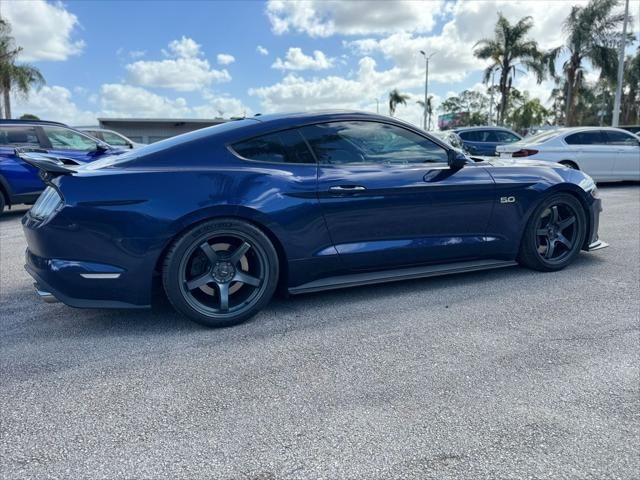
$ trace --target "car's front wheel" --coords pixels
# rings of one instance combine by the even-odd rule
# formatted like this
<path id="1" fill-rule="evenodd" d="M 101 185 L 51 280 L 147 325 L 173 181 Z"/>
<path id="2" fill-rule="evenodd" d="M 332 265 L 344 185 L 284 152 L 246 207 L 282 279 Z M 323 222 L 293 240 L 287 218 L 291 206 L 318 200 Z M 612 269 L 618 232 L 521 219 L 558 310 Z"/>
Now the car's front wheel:
<path id="1" fill-rule="evenodd" d="M 524 265 L 537 270 L 546 271 L 553 271 L 562 269 L 572 262 L 579 253 L 584 242 L 587 228 L 585 212 L 581 204 L 574 196 L 564 193 L 559 193 L 546 198 L 536 209 L 529 220 L 522 239 L 519 260 Z"/>
<path id="2" fill-rule="evenodd" d="M 172 305 L 179 311 L 198 323 L 214 327 L 232 326 L 249 319 L 268 303 L 274 293 L 278 280 L 278 258 L 274 247 L 266 235 L 253 225 L 236 219 L 222 219 L 204 222 L 184 233 L 171 246 L 164 260 L 162 273 L 164 289 Z"/>

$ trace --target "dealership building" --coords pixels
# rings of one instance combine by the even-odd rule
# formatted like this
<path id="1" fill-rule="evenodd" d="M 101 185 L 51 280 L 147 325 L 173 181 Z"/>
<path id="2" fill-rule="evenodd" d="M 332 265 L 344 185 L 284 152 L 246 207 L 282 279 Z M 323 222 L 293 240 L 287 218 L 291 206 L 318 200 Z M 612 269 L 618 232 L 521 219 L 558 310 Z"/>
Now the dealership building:
<path id="1" fill-rule="evenodd" d="M 177 135 L 226 122 L 228 120 L 220 118 L 210 119 L 144 118 L 98 118 L 100 128 L 113 130 L 129 138 L 133 141 L 139 143 L 153 143 Z"/>

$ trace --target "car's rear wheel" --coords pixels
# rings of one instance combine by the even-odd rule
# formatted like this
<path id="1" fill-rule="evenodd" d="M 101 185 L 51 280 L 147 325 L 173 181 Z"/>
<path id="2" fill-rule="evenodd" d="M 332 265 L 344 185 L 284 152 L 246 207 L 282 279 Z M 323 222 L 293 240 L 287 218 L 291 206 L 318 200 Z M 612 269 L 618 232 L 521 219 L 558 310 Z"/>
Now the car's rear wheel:
<path id="1" fill-rule="evenodd" d="M 529 220 L 524 232 L 519 257 L 519 261 L 524 265 L 537 270 L 546 271 L 560 270 L 573 261 L 580 251 L 586 235 L 586 217 L 583 207 L 577 199 L 569 194 L 560 193 L 552 195 L 543 201 L 534 212 Z"/>
<path id="2" fill-rule="evenodd" d="M 575 170 L 579 170 L 579 169 L 578 165 L 574 162 L 566 160 L 567 161 L 560 161 L 559 163 L 562 165 Z"/>
<path id="3" fill-rule="evenodd" d="M 266 235 L 253 225 L 234 219 L 222 219 L 205 222 L 191 229 L 178 238 L 170 248 L 163 263 L 163 285 L 170 302 L 180 312 L 197 322 L 208 326 L 217 327 L 231 326 L 249 319 L 268 303 L 274 293 L 278 279 L 278 258 L 274 247 Z"/>

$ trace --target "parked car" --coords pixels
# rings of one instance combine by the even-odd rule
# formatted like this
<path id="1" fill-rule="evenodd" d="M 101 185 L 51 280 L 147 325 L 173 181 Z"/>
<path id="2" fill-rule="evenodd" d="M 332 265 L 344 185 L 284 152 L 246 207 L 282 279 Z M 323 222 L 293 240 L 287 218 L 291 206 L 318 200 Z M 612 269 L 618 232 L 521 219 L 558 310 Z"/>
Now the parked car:
<path id="1" fill-rule="evenodd" d="M 41 150 L 52 155 L 64 158 L 67 163 L 81 164 L 123 152 L 61 123 L 44 121 L 16 120 L 0 120 L 0 216 L 6 206 L 24 203 L 33 203 L 45 187 L 38 174 L 38 170 L 22 161 L 15 154 L 15 147 L 24 147 Z"/>
<path id="2" fill-rule="evenodd" d="M 150 307 L 154 278 L 158 278 L 174 308 L 196 321 L 211 326 L 227 326 L 246 320 L 267 304 L 278 286 L 291 294 L 511 266 L 519 262 L 535 270 L 554 271 L 569 265 L 580 251 L 605 248 L 597 233 L 601 203 L 594 182 L 583 172 L 540 162 L 474 161 L 415 126 L 385 116 L 344 111 L 261 116 L 230 122 L 188 133 L 78 168 L 55 163 L 42 154 L 25 152 L 20 157 L 48 174 L 49 187 L 22 220 L 27 241 L 26 268 L 36 281 L 40 297 L 78 307 Z"/>
<path id="3" fill-rule="evenodd" d="M 77 127 L 78 130 L 86 133 L 108 144 L 113 147 L 118 148 L 130 149 L 143 147 L 145 144 L 137 143 L 123 135 L 115 131 L 98 127 Z"/>
<path id="4" fill-rule="evenodd" d="M 629 126 L 620 126 L 621 129 L 628 131 L 636 135 L 640 134 L 640 125 L 631 125 Z"/>
<path id="5" fill-rule="evenodd" d="M 430 133 L 449 145 L 466 153 L 468 153 L 465 148 L 464 144 L 458 135 L 454 132 L 450 130 L 443 131 L 435 132 L 430 132 Z"/>
<path id="6" fill-rule="evenodd" d="M 609 181 L 640 180 L 640 137 L 621 129 L 606 127 L 571 127 L 542 133 L 515 143 L 498 147 L 497 151 L 501 157 L 514 158 L 525 158 L 561 164 L 574 169 L 583 170 L 597 181 Z"/>
<path id="7" fill-rule="evenodd" d="M 496 155 L 496 147 L 500 145 L 508 144 L 516 142 L 522 139 L 520 135 L 506 128 L 498 127 L 462 127 L 453 129 L 453 132 L 458 135 L 464 146 L 464 150 L 472 155 L 487 156 L 492 156 Z"/>

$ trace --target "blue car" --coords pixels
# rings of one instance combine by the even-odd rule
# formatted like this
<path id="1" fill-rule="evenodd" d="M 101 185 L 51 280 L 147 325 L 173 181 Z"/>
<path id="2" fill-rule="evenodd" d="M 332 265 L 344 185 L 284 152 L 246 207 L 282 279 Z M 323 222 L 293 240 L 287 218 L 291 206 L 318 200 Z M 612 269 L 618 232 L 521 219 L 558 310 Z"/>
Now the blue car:
<path id="1" fill-rule="evenodd" d="M 487 156 L 496 156 L 496 146 L 503 145 L 516 142 L 522 139 L 520 135 L 506 128 L 498 127 L 465 127 L 463 128 L 457 128 L 453 130 L 461 140 L 464 148 L 470 155 Z"/>
<path id="2" fill-rule="evenodd" d="M 262 116 L 243 119 L 192 132 L 78 168 L 70 167 L 48 156 L 31 152 L 19 152 L 23 160 L 42 170 L 49 186 L 22 220 L 27 241 L 26 268 L 35 280 L 38 293 L 47 301 L 59 300 L 73 307 L 150 307 L 154 282 L 161 283 L 174 308 L 196 321 L 209 326 L 227 326 L 246 320 L 266 305 L 276 290 L 292 294 L 512 266 L 519 263 L 538 270 L 551 271 L 565 267 L 582 251 L 606 247 L 597 237 L 601 202 L 594 182 L 582 172 L 546 163 L 507 160 L 473 161 L 422 130 L 395 119 L 364 113 L 342 111 Z"/>
<path id="3" fill-rule="evenodd" d="M 115 149 L 96 139 L 69 127 L 62 123 L 42 121 L 0 120 L 0 216 L 6 206 L 24 203 L 33 203 L 45 187 L 38 175 L 37 169 L 19 160 L 15 154 L 16 147 L 40 150 L 65 159 L 66 163 L 81 164 L 93 161 L 105 156 L 123 152 L 121 149 Z"/>

